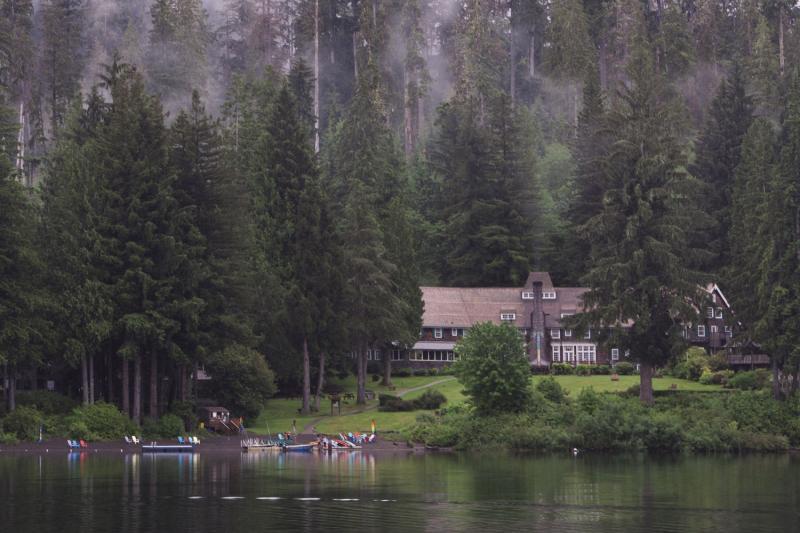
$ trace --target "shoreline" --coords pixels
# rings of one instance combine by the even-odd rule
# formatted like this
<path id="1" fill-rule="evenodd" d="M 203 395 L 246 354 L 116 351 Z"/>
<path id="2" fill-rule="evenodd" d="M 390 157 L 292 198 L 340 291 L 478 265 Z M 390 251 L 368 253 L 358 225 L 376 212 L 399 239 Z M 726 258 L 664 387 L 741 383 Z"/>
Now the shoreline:
<path id="1" fill-rule="evenodd" d="M 177 439 L 164 439 L 144 440 L 138 445 L 125 443 L 122 439 L 115 441 L 101 441 L 89 443 L 88 448 L 78 449 L 72 449 L 68 447 L 66 438 L 50 438 L 40 442 L 21 442 L 14 444 L 0 444 L 0 455 L 34 455 L 71 453 L 80 454 L 110 453 L 121 454 L 134 454 L 151 453 L 142 450 L 141 445 L 156 442 L 160 444 L 177 444 Z M 247 453 L 241 446 L 242 436 L 209 436 L 200 440 L 200 444 L 194 446 L 194 453 Z M 388 440 L 378 435 L 375 442 L 363 445 L 360 450 L 352 450 L 361 452 L 386 454 L 393 453 L 423 453 L 433 451 L 422 444 L 416 443 L 410 447 L 408 442 Z M 301 444 L 311 442 L 317 438 L 313 435 L 307 434 L 297 435 L 296 443 Z M 266 435 L 247 434 L 249 438 L 266 438 Z M 160 455 L 171 455 L 169 452 Z"/>

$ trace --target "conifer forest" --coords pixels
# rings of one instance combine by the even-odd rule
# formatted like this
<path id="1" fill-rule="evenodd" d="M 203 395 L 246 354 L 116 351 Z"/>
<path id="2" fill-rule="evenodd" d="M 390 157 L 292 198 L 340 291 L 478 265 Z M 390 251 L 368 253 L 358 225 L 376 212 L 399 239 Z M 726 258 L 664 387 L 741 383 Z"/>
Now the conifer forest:
<path id="1" fill-rule="evenodd" d="M 236 412 L 252 416 L 276 393 L 300 395 L 304 412 L 318 408 L 326 376 L 349 369 L 358 375 L 358 401 L 365 400 L 368 349 L 403 349 L 418 340 L 423 306 L 420 286 L 520 287 L 531 270 L 548 271 L 560 287 L 588 286 L 592 323 L 634 322 L 628 345 L 659 356 L 670 351 L 659 344 L 672 319 L 693 313 L 684 296 L 711 280 L 726 288 L 746 337 L 769 353 L 774 371 L 798 374 L 800 352 L 800 6 L 790 0 L 0 0 L 0 350 L 6 410 L 14 410 L 16 390 L 42 388 L 49 379 L 58 391 L 87 403 L 110 401 L 139 423 L 194 397 L 198 371 L 213 376 L 204 392 Z M 384 357 L 383 380 L 391 381 L 391 357 Z"/>

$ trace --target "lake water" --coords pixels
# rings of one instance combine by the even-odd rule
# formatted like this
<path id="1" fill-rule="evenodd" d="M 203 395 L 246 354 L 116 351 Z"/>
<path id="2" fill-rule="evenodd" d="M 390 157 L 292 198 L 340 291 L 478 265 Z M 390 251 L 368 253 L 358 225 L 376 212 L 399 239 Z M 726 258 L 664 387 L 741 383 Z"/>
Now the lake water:
<path id="1" fill-rule="evenodd" d="M 264 452 L 158 456 L 97 453 L 0 456 L 0 532 L 76 531 L 141 532 L 316 531 L 595 531 L 722 531 L 727 532 L 800 531 L 800 456 L 779 455 L 668 457 L 586 455 L 526 456 L 478 454 L 374 455 L 358 452 L 329 455 Z"/>

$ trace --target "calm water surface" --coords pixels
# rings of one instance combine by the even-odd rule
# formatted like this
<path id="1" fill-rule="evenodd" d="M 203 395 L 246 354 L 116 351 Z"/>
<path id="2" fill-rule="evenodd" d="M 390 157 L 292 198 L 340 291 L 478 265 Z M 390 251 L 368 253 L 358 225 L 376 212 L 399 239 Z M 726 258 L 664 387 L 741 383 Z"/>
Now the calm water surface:
<path id="1" fill-rule="evenodd" d="M 593 531 L 714 531 L 735 532 L 800 531 L 800 457 L 787 455 L 720 457 L 577 456 L 405 455 L 372 455 L 364 453 L 325 455 L 260 452 L 253 454 L 207 454 L 171 456 L 90 454 L 0 455 L 0 532 L 69 531 L 149 532 L 306 531 Z"/>

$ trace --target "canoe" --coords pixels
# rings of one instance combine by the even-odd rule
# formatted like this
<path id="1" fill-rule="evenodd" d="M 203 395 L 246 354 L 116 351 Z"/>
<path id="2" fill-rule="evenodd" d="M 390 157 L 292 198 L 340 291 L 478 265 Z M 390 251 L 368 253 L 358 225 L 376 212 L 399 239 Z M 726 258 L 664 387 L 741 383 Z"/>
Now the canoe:
<path id="1" fill-rule="evenodd" d="M 195 448 L 191 445 L 170 445 L 151 443 L 153 444 L 142 444 L 142 452 L 157 453 L 195 453 Z"/>
<path id="2" fill-rule="evenodd" d="M 281 450 L 288 451 L 293 451 L 308 452 L 312 451 L 314 447 L 319 443 L 316 442 L 305 444 L 299 444 L 283 445 Z"/>
<path id="3" fill-rule="evenodd" d="M 243 444 L 242 447 L 245 451 L 270 450 L 280 449 L 279 445 L 275 444 Z"/>

